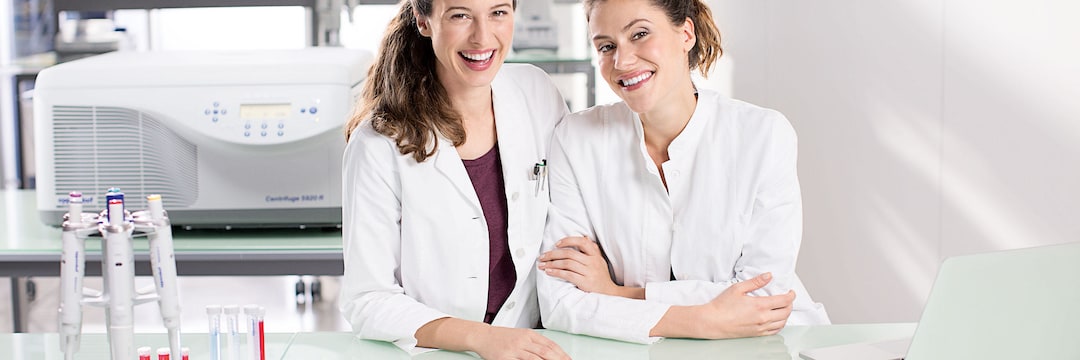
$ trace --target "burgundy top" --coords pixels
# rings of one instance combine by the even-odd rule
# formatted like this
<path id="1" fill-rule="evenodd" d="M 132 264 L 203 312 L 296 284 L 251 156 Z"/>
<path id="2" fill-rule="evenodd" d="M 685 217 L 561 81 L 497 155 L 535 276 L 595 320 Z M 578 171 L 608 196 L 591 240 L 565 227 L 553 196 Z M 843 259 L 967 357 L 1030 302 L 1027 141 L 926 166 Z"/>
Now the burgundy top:
<path id="1" fill-rule="evenodd" d="M 509 251 L 507 229 L 507 203 L 500 156 L 497 144 L 485 154 L 474 160 L 462 160 L 479 199 L 488 228 L 489 242 L 489 276 L 487 308 L 484 322 L 490 324 L 514 288 L 517 279 L 514 264 Z"/>

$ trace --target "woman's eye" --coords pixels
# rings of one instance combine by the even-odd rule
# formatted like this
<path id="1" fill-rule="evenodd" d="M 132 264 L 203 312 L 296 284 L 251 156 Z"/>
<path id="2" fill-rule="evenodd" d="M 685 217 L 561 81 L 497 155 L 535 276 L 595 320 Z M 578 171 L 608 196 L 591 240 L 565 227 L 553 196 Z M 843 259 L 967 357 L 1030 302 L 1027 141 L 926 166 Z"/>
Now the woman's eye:
<path id="1" fill-rule="evenodd" d="M 614 48 L 611 44 L 605 44 L 597 47 L 597 51 L 600 53 L 606 53 L 610 51 Z"/>
<path id="2" fill-rule="evenodd" d="M 644 31 L 640 31 L 633 34 L 632 39 L 636 40 L 639 39 L 640 39 L 648 35 L 648 32 Z"/>

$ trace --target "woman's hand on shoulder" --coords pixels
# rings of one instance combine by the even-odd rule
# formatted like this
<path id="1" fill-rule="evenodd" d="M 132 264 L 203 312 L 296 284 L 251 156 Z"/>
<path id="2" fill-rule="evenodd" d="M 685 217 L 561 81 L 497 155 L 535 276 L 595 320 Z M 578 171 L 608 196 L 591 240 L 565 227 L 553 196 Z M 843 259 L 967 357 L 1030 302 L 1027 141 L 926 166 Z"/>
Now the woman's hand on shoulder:
<path id="1" fill-rule="evenodd" d="M 486 326 L 484 331 L 474 334 L 474 350 L 481 358 L 491 360 L 514 359 L 531 359 L 556 360 L 571 359 L 554 341 L 530 329 L 511 328 L 492 326 Z"/>
<path id="2" fill-rule="evenodd" d="M 602 256 L 599 246 L 593 241 L 587 237 L 565 237 L 554 244 L 556 248 L 541 255 L 538 268 L 551 276 L 565 280 L 573 284 L 582 291 L 596 293 L 619 296 L 619 286 L 612 281 L 607 262 Z"/>

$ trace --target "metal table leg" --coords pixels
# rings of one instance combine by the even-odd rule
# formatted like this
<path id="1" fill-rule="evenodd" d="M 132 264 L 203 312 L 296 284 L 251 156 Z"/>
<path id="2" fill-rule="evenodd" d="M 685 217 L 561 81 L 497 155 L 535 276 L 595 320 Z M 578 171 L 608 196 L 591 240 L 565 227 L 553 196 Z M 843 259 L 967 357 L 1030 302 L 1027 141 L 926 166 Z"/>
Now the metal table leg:
<path id="1" fill-rule="evenodd" d="M 23 317 L 21 303 L 21 290 L 19 277 L 10 277 L 11 288 L 12 310 L 13 333 L 21 333 L 25 331 L 23 328 Z"/>

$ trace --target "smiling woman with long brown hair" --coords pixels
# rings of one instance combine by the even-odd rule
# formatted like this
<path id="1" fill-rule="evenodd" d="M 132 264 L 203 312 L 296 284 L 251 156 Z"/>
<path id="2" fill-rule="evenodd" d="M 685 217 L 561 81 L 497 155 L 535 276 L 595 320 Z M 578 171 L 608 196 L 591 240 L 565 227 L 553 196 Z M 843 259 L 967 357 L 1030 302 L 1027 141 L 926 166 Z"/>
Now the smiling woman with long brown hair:
<path id="1" fill-rule="evenodd" d="M 343 232 L 345 269 L 341 302 L 343 312 L 359 337 L 392 342 L 410 352 L 415 346 L 474 352 L 489 359 L 520 358 L 563 359 L 567 356 L 554 342 L 529 329 L 539 324 L 534 263 L 538 255 L 549 201 L 546 187 L 537 187 L 533 169 L 545 160 L 552 129 L 567 112 L 564 100 L 543 71 L 531 65 L 503 64 L 512 43 L 515 2 L 508 0 L 403 0 L 400 12 L 388 27 L 358 106 L 359 112 L 347 123 L 343 178 Z"/>

